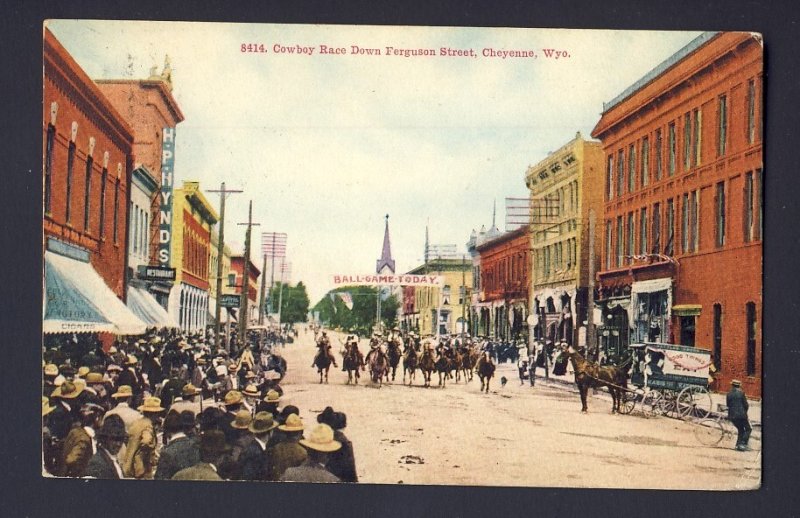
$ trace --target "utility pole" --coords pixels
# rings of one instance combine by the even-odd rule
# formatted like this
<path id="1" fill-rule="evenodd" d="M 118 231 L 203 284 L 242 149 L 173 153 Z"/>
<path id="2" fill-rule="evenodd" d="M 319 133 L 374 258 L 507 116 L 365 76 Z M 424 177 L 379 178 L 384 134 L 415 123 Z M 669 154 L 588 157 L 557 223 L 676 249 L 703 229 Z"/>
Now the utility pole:
<path id="1" fill-rule="evenodd" d="M 587 324 L 586 329 L 587 349 L 596 361 L 599 357 L 599 352 L 597 349 L 597 340 L 594 322 L 594 307 L 595 265 L 595 213 L 594 209 L 589 209 L 588 213 L 589 221 L 588 225 L 589 233 L 589 254 L 588 283 Z"/>
<path id="2" fill-rule="evenodd" d="M 281 320 L 282 308 L 282 295 L 284 279 L 283 277 L 284 271 L 284 262 L 282 259 L 281 264 L 280 287 L 279 291 L 278 314 L 278 321 L 279 327 L 282 322 Z"/>
<path id="3" fill-rule="evenodd" d="M 220 193 L 220 212 L 219 227 L 217 251 L 218 255 L 217 261 L 216 284 L 215 330 L 214 340 L 215 346 L 219 347 L 220 343 L 221 327 L 221 309 L 220 302 L 222 294 L 223 261 L 224 257 L 224 234 L 225 212 L 225 203 L 227 194 L 244 192 L 241 190 L 230 190 L 226 189 L 225 182 L 222 182 L 219 190 L 208 190 L 208 192 Z"/>
<path id="4" fill-rule="evenodd" d="M 245 247 L 243 265 L 243 275 L 241 291 L 239 323 L 240 330 L 239 334 L 240 346 L 244 346 L 246 339 L 246 333 L 248 320 L 249 278 L 250 252 L 251 244 L 251 229 L 253 225 L 257 226 L 261 223 L 253 223 L 252 218 L 252 199 L 249 203 L 248 219 L 248 223 L 239 223 L 239 225 L 247 225 L 245 240 Z"/>
<path id="5" fill-rule="evenodd" d="M 265 289 L 266 281 L 265 277 L 266 267 L 266 254 L 263 254 L 262 268 L 261 272 L 261 276 L 262 280 L 261 285 L 259 301 L 259 307 L 258 324 L 263 326 L 264 319 L 264 315 Z"/>

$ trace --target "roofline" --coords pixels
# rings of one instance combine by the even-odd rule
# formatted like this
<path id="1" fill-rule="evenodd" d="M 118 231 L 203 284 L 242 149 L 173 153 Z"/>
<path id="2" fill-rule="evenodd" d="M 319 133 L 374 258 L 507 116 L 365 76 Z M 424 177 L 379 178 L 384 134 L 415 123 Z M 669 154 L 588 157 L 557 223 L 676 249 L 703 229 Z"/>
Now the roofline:
<path id="1" fill-rule="evenodd" d="M 146 87 L 153 87 L 157 88 L 164 99 L 175 120 L 176 125 L 185 120 L 185 117 L 167 85 L 164 80 L 138 79 L 95 79 L 94 81 L 99 84 L 137 84 Z"/>
<path id="2" fill-rule="evenodd" d="M 524 234 L 530 230 L 527 226 L 522 226 L 512 231 L 506 232 L 503 234 L 490 240 L 485 241 L 479 245 L 474 248 L 479 252 L 483 250 L 492 246 L 497 245 L 502 243 L 513 239 Z"/>

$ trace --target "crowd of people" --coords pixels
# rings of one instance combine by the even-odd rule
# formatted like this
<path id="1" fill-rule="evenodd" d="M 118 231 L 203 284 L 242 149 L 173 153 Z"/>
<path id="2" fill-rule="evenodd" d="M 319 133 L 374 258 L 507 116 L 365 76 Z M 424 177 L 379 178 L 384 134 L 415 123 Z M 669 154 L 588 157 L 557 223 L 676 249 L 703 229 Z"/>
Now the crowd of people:
<path id="1" fill-rule="evenodd" d="M 237 480 L 314 482 L 357 482 L 353 446 L 342 431 L 347 425 L 347 415 L 328 406 L 316 416 L 316 425 L 304 423 L 298 406 L 281 404 L 287 397 L 280 384 L 288 368 L 279 351 L 292 333 L 251 333 L 230 353 L 208 334 L 151 329 L 146 335 L 130 340 L 119 340 L 107 348 L 89 334 L 47 339 L 44 350 L 42 411 L 43 427 L 43 473 L 54 476 L 116 479 Z"/>

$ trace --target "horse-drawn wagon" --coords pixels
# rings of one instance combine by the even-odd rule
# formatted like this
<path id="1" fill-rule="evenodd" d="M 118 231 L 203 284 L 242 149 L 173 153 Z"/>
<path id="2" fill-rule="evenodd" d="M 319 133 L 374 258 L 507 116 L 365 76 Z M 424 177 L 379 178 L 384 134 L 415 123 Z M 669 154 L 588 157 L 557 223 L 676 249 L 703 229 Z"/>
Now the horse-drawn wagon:
<path id="1" fill-rule="evenodd" d="M 712 410 L 712 401 L 708 389 L 709 369 L 711 362 L 710 351 L 680 345 L 650 342 L 631 344 L 632 362 L 630 383 L 638 388 L 634 391 L 627 391 L 623 398 L 620 412 L 631 413 L 638 402 L 643 413 L 650 416 L 665 415 L 682 419 L 693 418 L 699 419 L 706 418 Z"/>

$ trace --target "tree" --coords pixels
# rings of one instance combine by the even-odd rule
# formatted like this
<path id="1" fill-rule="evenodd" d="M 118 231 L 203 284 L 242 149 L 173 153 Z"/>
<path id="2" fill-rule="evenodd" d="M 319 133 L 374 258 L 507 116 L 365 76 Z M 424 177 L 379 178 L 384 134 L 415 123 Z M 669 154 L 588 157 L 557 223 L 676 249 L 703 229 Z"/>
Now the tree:
<path id="1" fill-rule="evenodd" d="M 376 308 L 378 291 L 376 287 L 364 286 L 346 286 L 329 291 L 314 307 L 312 311 L 319 311 L 321 321 L 326 323 L 329 327 L 341 329 L 347 332 L 356 333 L 362 336 L 369 336 L 375 323 Z M 385 325 L 391 326 L 395 324 L 397 310 L 400 302 L 392 295 L 381 301 L 381 319 Z M 336 293 L 349 292 L 353 301 L 353 306 L 350 310 Z"/>
<path id="2" fill-rule="evenodd" d="M 281 323 L 286 323 L 293 324 L 297 322 L 305 322 L 307 317 L 310 301 L 304 284 L 300 281 L 293 287 L 287 284 L 283 284 L 279 282 L 271 289 L 270 296 L 276 306 L 280 300 Z"/>

